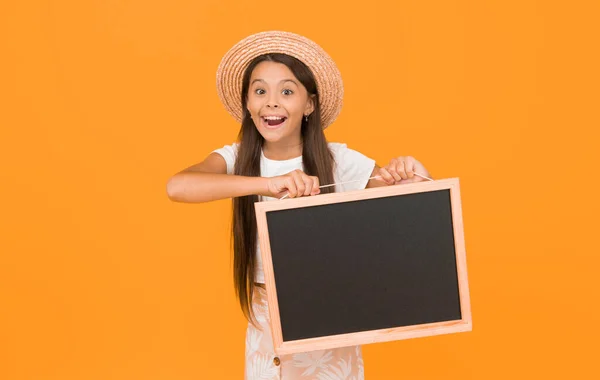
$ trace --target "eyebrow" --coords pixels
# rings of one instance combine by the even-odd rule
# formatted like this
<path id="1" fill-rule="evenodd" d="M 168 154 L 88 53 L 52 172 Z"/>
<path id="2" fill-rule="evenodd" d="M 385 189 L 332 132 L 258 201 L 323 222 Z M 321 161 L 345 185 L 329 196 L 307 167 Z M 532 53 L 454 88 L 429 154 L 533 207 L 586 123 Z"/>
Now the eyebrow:
<path id="1" fill-rule="evenodd" d="M 298 84 L 295 80 L 291 79 L 284 79 L 279 82 L 280 84 L 288 81 L 293 83 L 298 86 Z M 251 85 L 255 83 L 256 82 L 260 82 L 267 83 L 262 79 L 256 79 L 251 82 Z"/>

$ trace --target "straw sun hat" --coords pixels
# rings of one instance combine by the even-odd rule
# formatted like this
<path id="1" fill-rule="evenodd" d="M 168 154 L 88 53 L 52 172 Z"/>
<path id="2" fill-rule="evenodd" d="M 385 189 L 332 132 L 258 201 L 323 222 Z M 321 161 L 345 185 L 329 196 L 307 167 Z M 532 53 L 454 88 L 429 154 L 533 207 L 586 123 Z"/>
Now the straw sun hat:
<path id="1" fill-rule="evenodd" d="M 241 93 L 243 73 L 253 59 L 261 55 L 269 53 L 281 53 L 289 55 L 298 59 L 308 66 L 315 77 L 321 105 L 321 123 L 323 128 L 329 126 L 338 116 L 342 108 L 343 92 L 343 83 L 339 70 L 329 55 L 318 45 L 312 41 L 302 36 L 288 32 L 278 31 L 268 31 L 259 33 L 246 37 L 231 48 L 223 57 L 217 70 L 217 89 L 219 97 L 226 109 L 238 122 L 242 122 Z"/>

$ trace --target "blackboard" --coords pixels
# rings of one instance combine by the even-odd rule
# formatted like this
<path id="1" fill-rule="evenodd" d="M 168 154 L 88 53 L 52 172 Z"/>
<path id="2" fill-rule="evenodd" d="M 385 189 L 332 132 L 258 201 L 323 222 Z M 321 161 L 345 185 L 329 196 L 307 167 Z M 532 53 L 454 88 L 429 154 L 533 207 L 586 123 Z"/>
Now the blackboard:
<path id="1" fill-rule="evenodd" d="M 471 323 L 458 178 L 356 191 L 257 203 L 256 210 L 275 349 L 280 354 L 433 335 L 471 330 Z"/>

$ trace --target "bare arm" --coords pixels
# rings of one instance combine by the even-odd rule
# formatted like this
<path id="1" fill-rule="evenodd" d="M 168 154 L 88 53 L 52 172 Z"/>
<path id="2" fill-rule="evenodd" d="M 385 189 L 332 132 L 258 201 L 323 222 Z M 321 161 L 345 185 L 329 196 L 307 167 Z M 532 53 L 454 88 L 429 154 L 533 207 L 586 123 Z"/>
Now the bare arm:
<path id="1" fill-rule="evenodd" d="M 225 159 L 219 154 L 213 152 L 202 162 L 185 169 L 171 177 L 167 184 L 167 192 L 169 199 L 176 202 L 191 203 L 198 203 L 243 196 L 255 194 L 264 195 L 268 195 L 268 179 L 261 177 L 252 177 L 227 174 L 227 169 Z"/>

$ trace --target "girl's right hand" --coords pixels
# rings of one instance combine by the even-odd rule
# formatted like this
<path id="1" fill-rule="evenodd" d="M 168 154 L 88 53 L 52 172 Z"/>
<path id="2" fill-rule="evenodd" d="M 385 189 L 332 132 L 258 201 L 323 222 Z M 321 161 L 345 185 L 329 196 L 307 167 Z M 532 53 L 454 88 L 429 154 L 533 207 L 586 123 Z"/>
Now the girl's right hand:
<path id="1" fill-rule="evenodd" d="M 280 198 L 289 193 L 288 197 L 291 198 L 306 196 L 316 195 L 320 193 L 318 176 L 310 176 L 298 169 L 289 173 L 279 176 L 267 178 L 268 180 L 268 192 L 267 196 L 271 197 Z"/>

